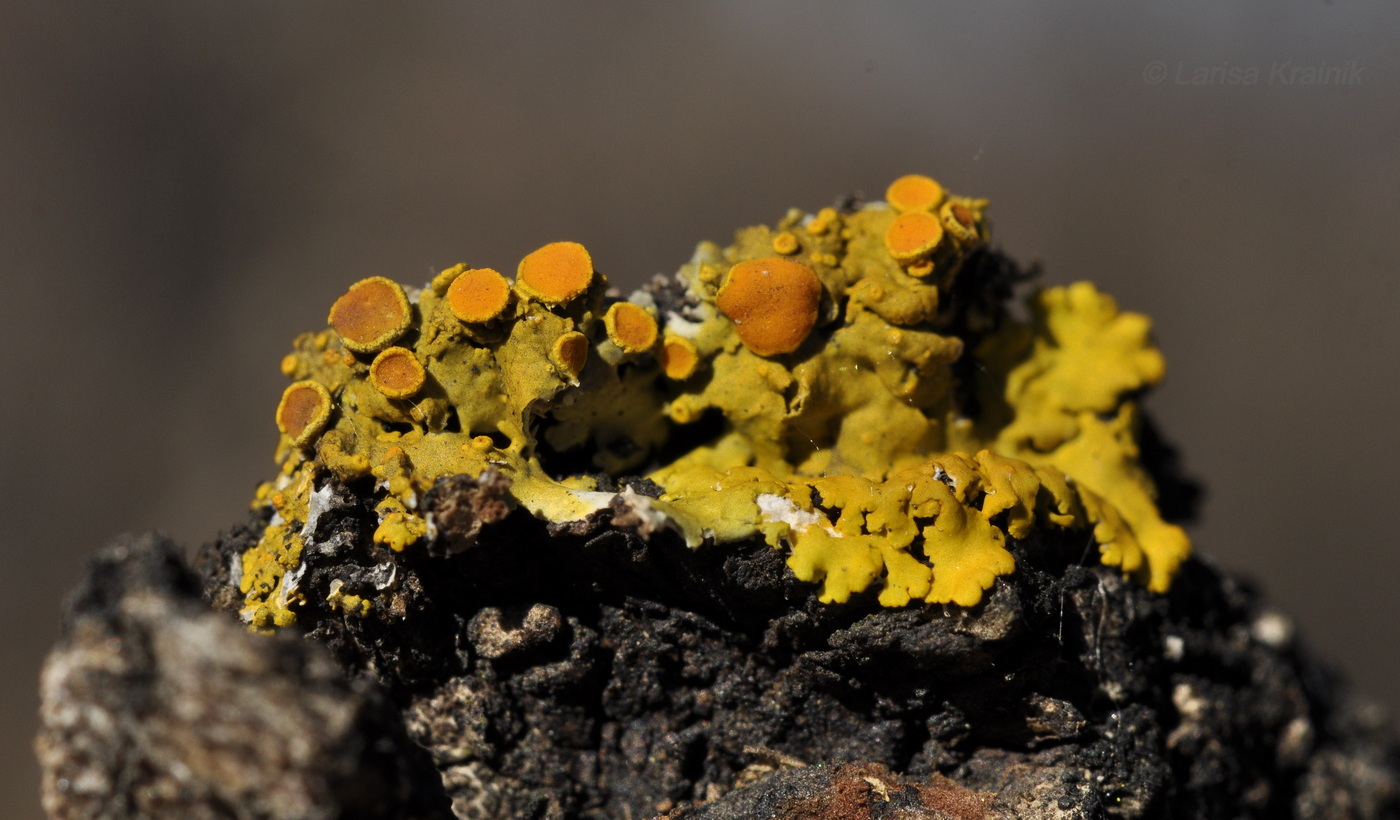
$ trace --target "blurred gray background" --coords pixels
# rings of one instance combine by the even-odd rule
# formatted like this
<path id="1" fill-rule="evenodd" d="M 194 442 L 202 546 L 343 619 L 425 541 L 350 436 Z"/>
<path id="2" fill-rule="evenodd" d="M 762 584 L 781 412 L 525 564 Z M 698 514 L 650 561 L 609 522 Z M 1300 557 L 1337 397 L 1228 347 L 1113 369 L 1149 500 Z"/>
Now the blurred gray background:
<path id="1" fill-rule="evenodd" d="M 0 657 L 0 817 L 37 817 L 37 771 L 31 752 L 39 661 L 57 634 L 60 599 L 79 579 L 84 558 L 120 531 L 159 528 L 192 547 L 242 517 L 255 483 L 272 473 L 279 361 L 297 332 L 323 326 L 328 306 L 352 280 L 377 274 L 417 283 L 456 261 L 511 270 L 525 251 L 566 237 L 588 245 L 600 269 L 624 286 L 679 266 L 699 239 L 727 240 L 735 227 L 776 219 L 788 205 L 813 210 L 852 190 L 878 196 L 897 174 L 925 171 L 961 193 L 990 197 L 997 242 L 1023 261 L 1043 260 L 1050 284 L 1089 278 L 1154 320 L 1171 372 L 1148 406 L 1210 492 L 1194 534 L 1199 550 L 1260 581 L 1313 645 L 1384 703 L 1400 707 L 1397 555 L 1400 271 L 1400 66 L 1394 52 L 1400 8 L 1380 3 L 1060 3 L 742 3 L 472 7 L 464 4 L 228 3 L 5 3 L 0 18 L 0 541 Z M 1307 69 L 1342 68 L 1341 82 L 1307 86 Z"/>

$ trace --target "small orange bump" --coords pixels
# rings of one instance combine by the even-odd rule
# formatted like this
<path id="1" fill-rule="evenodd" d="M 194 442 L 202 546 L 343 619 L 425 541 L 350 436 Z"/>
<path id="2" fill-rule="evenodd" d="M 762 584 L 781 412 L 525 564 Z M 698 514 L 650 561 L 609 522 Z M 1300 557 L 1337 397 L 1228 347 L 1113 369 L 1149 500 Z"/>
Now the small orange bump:
<path id="1" fill-rule="evenodd" d="M 945 193 L 943 187 L 936 181 L 926 176 L 914 174 L 900 177 L 889 186 L 886 193 L 886 201 L 896 210 L 902 213 L 931 211 L 944 201 Z"/>
<path id="2" fill-rule="evenodd" d="M 923 259 L 909 265 L 906 270 L 910 275 L 921 278 L 924 278 L 933 273 L 935 266 L 932 260 L 928 259 Z"/>
<path id="3" fill-rule="evenodd" d="M 618 302 L 611 306 L 603 318 L 608 337 L 615 345 L 626 353 L 633 354 L 647 351 L 655 344 L 658 333 L 657 323 L 647 310 L 630 302 Z"/>
<path id="4" fill-rule="evenodd" d="M 671 404 L 668 410 L 670 416 L 676 423 L 683 424 L 688 424 L 696 420 L 697 416 L 693 409 L 686 405 L 680 404 Z"/>
<path id="5" fill-rule="evenodd" d="M 980 239 L 978 231 L 979 214 L 962 202 L 954 200 L 945 204 L 940 210 L 939 215 L 946 232 L 958 241 L 967 244 L 975 243 Z"/>
<path id="6" fill-rule="evenodd" d="M 355 365 L 356 361 L 355 357 L 348 351 L 343 351 L 341 358 L 341 363 L 347 367 L 352 367 Z"/>
<path id="7" fill-rule="evenodd" d="M 568 331 L 560 336 L 553 344 L 550 355 L 552 363 L 572 380 L 576 380 L 587 362 L 589 351 L 589 344 L 586 336 L 578 331 Z"/>
<path id="8" fill-rule="evenodd" d="M 525 256 L 519 265 L 517 275 L 517 285 L 524 293 L 550 305 L 562 305 L 582 294 L 592 282 L 594 273 L 591 257 L 582 245 L 572 242 L 553 242 Z"/>
<path id="9" fill-rule="evenodd" d="M 326 387 L 315 381 L 306 380 L 293 383 L 284 391 L 276 411 L 276 420 L 279 430 L 288 437 L 295 446 L 305 446 L 321 432 L 328 422 L 332 405 L 332 399 Z"/>
<path id="10" fill-rule="evenodd" d="M 813 218 L 807 226 L 806 230 L 811 234 L 817 236 L 824 235 L 839 221 L 839 213 L 833 208 L 828 207 L 820 210 Z"/>
<path id="11" fill-rule="evenodd" d="M 892 222 L 885 235 L 885 242 L 888 252 L 898 261 L 905 264 L 913 262 L 933 251 L 942 239 L 944 232 L 939 219 L 931 214 L 920 212 L 902 213 Z"/>
<path id="12" fill-rule="evenodd" d="M 769 257 L 740 262 L 731 268 L 716 297 L 716 305 L 720 312 L 732 320 L 740 340 L 753 352 L 761 356 L 790 353 L 800 346 L 815 325 L 822 287 L 814 271 L 807 265 L 783 258 Z"/>
<path id="13" fill-rule="evenodd" d="M 370 367 L 370 378 L 373 385 L 384 395 L 393 399 L 408 399 L 421 390 L 426 378 L 425 368 L 410 349 L 395 346 L 386 349 L 377 355 Z"/>
<path id="14" fill-rule="evenodd" d="M 796 253 L 800 248 L 799 241 L 795 235 L 787 231 L 783 231 L 774 236 L 772 240 L 772 247 L 775 252 L 785 255 L 790 255 Z"/>
<path id="15" fill-rule="evenodd" d="M 412 321 L 412 312 L 405 293 L 398 284 L 384 277 L 370 277 L 356 283 L 332 305 L 328 321 L 340 336 L 345 347 L 358 353 L 373 353 L 386 347 L 408 329 Z"/>
<path id="16" fill-rule="evenodd" d="M 483 268 L 463 271 L 449 285 L 446 296 L 449 307 L 457 318 L 466 323 L 482 323 L 496 318 L 502 314 L 510 300 L 510 285 L 503 275 L 493 269 Z"/>
<path id="17" fill-rule="evenodd" d="M 668 335 L 664 338 L 659 356 L 660 364 L 666 376 L 672 380 L 681 381 L 689 378 L 697 369 L 700 357 L 696 345 L 690 340 L 680 336 Z"/>
<path id="18" fill-rule="evenodd" d="M 288 354 L 281 359 L 280 368 L 283 375 L 291 378 L 296 372 L 298 364 L 297 356 L 294 354 Z"/>

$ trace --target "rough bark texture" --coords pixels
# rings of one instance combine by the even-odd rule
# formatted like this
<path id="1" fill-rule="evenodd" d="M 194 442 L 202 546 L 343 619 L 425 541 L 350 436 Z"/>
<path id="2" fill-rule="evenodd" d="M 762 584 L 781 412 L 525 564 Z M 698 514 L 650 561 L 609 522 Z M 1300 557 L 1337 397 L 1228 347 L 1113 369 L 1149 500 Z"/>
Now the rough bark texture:
<path id="1" fill-rule="evenodd" d="M 456 535 L 464 550 L 389 552 L 371 543 L 373 488 L 339 488 L 333 513 L 320 516 L 307 553 L 306 588 L 378 589 L 381 601 L 365 616 L 348 616 L 309 595 L 294 636 L 257 637 L 198 600 L 170 550 L 151 539 L 123 543 L 101 558 L 72 605 L 67 632 L 44 673 L 45 804 L 56 817 L 411 817 L 452 813 L 466 818 L 945 818 L 1400 817 L 1400 758 L 1387 727 L 1296 648 L 1288 619 L 1264 607 L 1251 589 L 1198 559 L 1190 562 L 1168 596 L 1153 595 L 1087 559 L 1084 533 L 1042 536 L 1012 545 L 1019 566 L 974 610 L 882 609 L 871 598 L 824 606 L 785 569 L 782 553 L 758 544 L 690 550 L 660 533 L 644 540 L 604 514 L 581 532 L 554 532 L 520 512 L 501 518 L 492 502 L 504 489 L 458 478 L 429 495 L 447 543 Z M 260 523 L 207 546 L 199 564 L 206 599 L 224 611 L 239 605 L 229 574 Z M 484 527 L 473 511 L 496 510 Z"/>
<path id="2" fill-rule="evenodd" d="M 427 756 L 404 735 L 401 717 L 370 680 L 346 678 L 324 647 L 291 636 L 257 637 L 225 615 L 208 609 L 175 547 L 157 536 L 121 539 L 93 561 L 84 584 L 69 600 L 64 636 L 46 663 L 42 677 L 42 731 L 36 747 L 43 767 L 43 801 L 50 816 L 68 818 L 354 818 L 451 816 Z"/>

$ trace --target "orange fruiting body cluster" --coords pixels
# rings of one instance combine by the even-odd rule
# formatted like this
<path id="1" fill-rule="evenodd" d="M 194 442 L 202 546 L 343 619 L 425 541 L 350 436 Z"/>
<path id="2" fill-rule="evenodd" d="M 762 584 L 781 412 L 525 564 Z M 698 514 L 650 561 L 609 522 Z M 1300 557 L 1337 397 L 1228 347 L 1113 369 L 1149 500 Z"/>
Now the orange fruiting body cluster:
<path id="1" fill-rule="evenodd" d="M 786 551 L 788 568 L 829 603 L 870 592 L 886 607 L 925 602 L 972 606 L 1016 563 L 1007 544 L 1037 527 L 1085 529 L 1098 544 L 1101 561 L 1163 591 L 1190 550 L 1182 531 L 1161 519 L 1137 452 L 1138 393 L 1163 377 L 1147 318 L 1126 312 L 1087 283 L 1037 292 L 1023 321 L 992 299 L 948 299 L 954 282 L 979 283 L 1004 264 L 987 249 L 986 201 L 952 195 L 930 177 L 909 174 L 889 185 L 884 202 L 785 215 L 776 225 L 742 229 L 728 248 L 704 242 L 679 270 L 625 299 L 610 290 L 585 247 L 575 242 L 549 242 L 520 260 L 514 282 L 493 269 L 460 264 L 444 270 L 419 291 L 376 276 L 357 282 L 331 306 L 328 329 L 300 336 L 281 369 L 292 380 L 276 409 L 282 475 L 260 488 L 255 504 L 275 511 L 259 543 L 244 554 L 239 582 L 246 620 L 255 628 L 287 625 L 313 596 L 351 618 L 372 613 L 386 593 L 353 578 L 307 577 L 302 559 L 322 493 L 330 482 L 374 489 L 374 541 L 397 553 L 434 537 L 422 502 L 434 483 L 447 476 L 499 476 L 525 514 L 578 531 L 603 520 L 634 522 L 648 538 L 665 531 L 693 546 L 758 539 Z M 603 489 L 643 477 L 660 497 Z"/>

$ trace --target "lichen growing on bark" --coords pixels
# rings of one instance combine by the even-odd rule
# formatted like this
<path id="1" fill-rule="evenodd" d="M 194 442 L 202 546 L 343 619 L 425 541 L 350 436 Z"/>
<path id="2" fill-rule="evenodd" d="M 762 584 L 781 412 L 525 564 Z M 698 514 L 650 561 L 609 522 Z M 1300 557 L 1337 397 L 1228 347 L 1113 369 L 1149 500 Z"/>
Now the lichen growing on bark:
<path id="1" fill-rule="evenodd" d="M 355 283 L 331 308 L 328 329 L 299 336 L 282 369 L 293 381 L 278 408 L 280 475 L 260 488 L 253 504 L 274 511 L 262 538 L 238 563 L 244 618 L 257 629 L 291 624 L 303 602 L 302 555 L 328 481 L 373 483 L 377 496 L 375 541 L 399 552 L 437 538 L 421 500 L 440 479 L 503 476 L 514 504 L 559 528 L 582 526 L 605 511 L 624 511 L 641 531 L 676 531 L 691 547 L 759 538 L 786 552 L 789 569 L 831 604 L 871 590 L 885 606 L 978 603 L 997 578 L 1016 569 L 1006 539 L 1022 539 L 1035 527 L 1091 529 L 1102 561 L 1164 592 L 1190 549 L 1184 533 L 1162 519 L 1138 456 L 1136 395 L 1164 374 L 1145 316 L 1126 312 L 1086 282 L 1033 294 L 1029 322 L 1011 316 L 987 250 L 986 201 L 950 195 L 931 178 L 911 174 L 892 183 L 885 200 L 839 210 L 791 211 L 775 225 L 742 229 L 728 248 L 704 242 L 678 271 L 625 298 L 611 291 L 587 250 L 574 242 L 552 242 L 525 256 L 512 283 L 495 270 L 454 265 L 420 290 L 377 276 Z M 358 613 L 377 605 L 374 593 L 340 588 L 312 592 Z"/>
<path id="2" fill-rule="evenodd" d="M 931 178 L 902 177 L 879 203 L 788 214 L 774 226 L 743 229 L 729 249 L 703 244 L 687 264 L 623 300 L 577 243 L 552 243 L 525 257 L 512 281 L 496 270 L 457 264 L 418 291 L 377 276 L 357 282 L 331 309 L 328 330 L 302 336 L 282 367 L 292 383 L 276 409 L 282 474 L 259 490 L 250 521 L 204 546 L 192 577 L 173 546 L 154 538 L 122 541 L 94 562 L 43 675 L 44 802 L 53 817 L 310 817 L 745 820 L 755 817 L 1094 820 L 1176 817 L 1393 817 L 1400 805 L 1400 752 L 1379 714 L 1339 686 L 1293 642 L 1292 624 L 1207 560 L 1185 561 L 1186 538 L 1162 516 L 1189 517 L 1191 489 L 1135 401 L 1164 371 L 1147 323 L 1086 283 L 1032 293 L 1023 317 L 1006 306 L 1022 271 L 986 245 L 985 203 L 950 196 Z"/>

